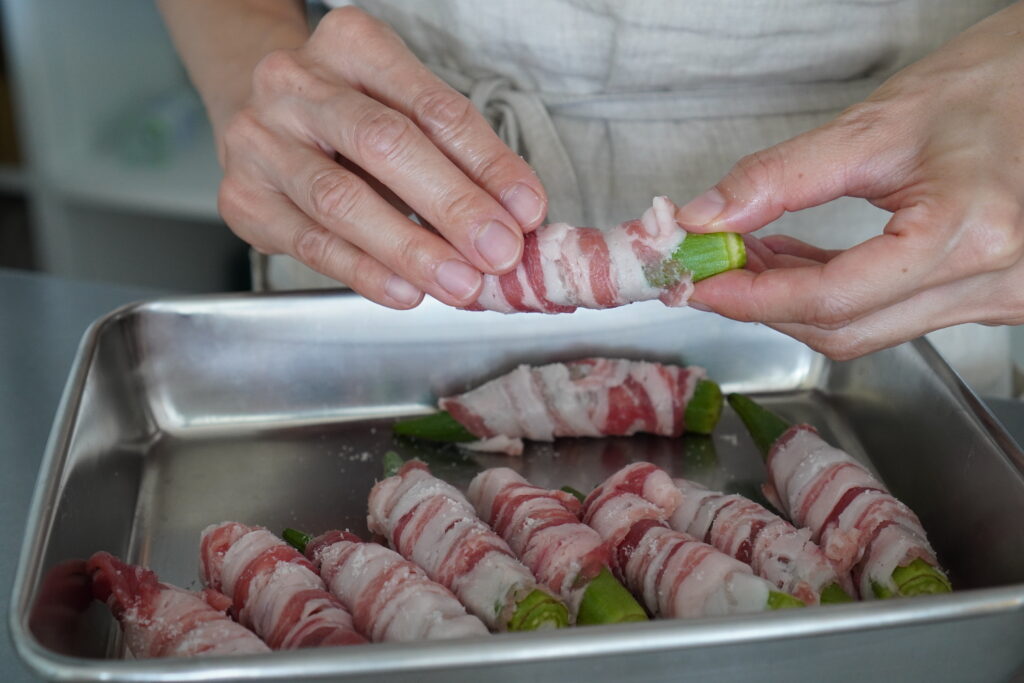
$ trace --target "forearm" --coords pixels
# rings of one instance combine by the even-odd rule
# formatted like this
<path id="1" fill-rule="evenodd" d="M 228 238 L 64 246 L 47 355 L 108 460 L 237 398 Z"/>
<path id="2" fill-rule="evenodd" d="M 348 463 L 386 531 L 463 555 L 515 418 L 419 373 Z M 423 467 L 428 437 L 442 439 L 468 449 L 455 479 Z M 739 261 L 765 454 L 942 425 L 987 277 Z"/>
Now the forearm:
<path id="1" fill-rule="evenodd" d="M 309 33 L 303 1 L 298 0 L 157 0 L 157 4 L 192 81 L 203 99 L 218 142 L 218 150 L 222 153 L 222 133 L 228 121 L 244 105 L 250 94 L 253 69 L 262 58 L 274 50 L 297 48 L 308 39 Z"/>

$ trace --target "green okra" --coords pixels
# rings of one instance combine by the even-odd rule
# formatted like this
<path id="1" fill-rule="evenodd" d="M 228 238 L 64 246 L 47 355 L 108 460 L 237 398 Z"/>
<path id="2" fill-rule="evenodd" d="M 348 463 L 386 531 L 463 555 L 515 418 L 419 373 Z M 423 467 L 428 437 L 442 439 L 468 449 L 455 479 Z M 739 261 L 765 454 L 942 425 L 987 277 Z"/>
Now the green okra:
<path id="1" fill-rule="evenodd" d="M 832 583 L 825 587 L 820 594 L 820 600 L 821 604 L 833 604 L 850 602 L 855 601 L 843 588 L 839 583 Z"/>
<path id="2" fill-rule="evenodd" d="M 569 615 L 567 607 L 555 597 L 540 589 L 534 589 L 525 597 L 517 602 L 515 611 L 507 623 L 506 627 L 508 631 L 527 631 L 551 628 L 562 628 L 569 625 Z"/>
<path id="3" fill-rule="evenodd" d="M 731 407 L 737 412 L 760 451 L 766 457 L 772 446 L 791 426 L 788 422 L 761 406 L 745 395 L 735 393 L 728 395 L 728 401 Z"/>
<path id="4" fill-rule="evenodd" d="M 439 412 L 419 417 L 400 421 L 394 424 L 393 429 L 395 434 L 424 440 L 451 443 L 455 443 L 475 441 L 480 438 L 471 433 L 447 411 L 439 411 Z"/>
<path id="5" fill-rule="evenodd" d="M 720 386 L 712 381 L 703 379 L 697 382 L 693 395 L 686 406 L 684 414 L 684 425 L 687 432 L 707 435 L 712 433 L 720 418 L 723 406 L 723 397 Z"/>
<path id="6" fill-rule="evenodd" d="M 282 534 L 282 538 L 290 545 L 295 548 L 300 552 L 304 553 L 307 545 L 312 540 L 312 536 L 291 528 L 286 528 Z"/>
<path id="7" fill-rule="evenodd" d="M 897 597 L 911 597 L 919 595 L 948 593 L 952 591 L 952 586 L 947 576 L 938 568 L 919 558 L 907 565 L 898 567 L 893 572 L 892 577 L 896 587 L 896 592 L 876 582 L 872 582 L 872 589 L 876 597 L 882 599 Z"/>
<path id="8" fill-rule="evenodd" d="M 561 491 L 571 494 L 581 502 L 585 502 L 586 495 L 580 491 L 570 486 L 566 485 L 566 486 L 561 487 Z"/>
<path id="9" fill-rule="evenodd" d="M 687 235 L 669 258 L 654 266 L 645 269 L 645 276 L 652 286 L 663 288 L 671 287 L 688 275 L 694 283 L 725 271 L 741 268 L 747 263 L 746 250 L 741 236 L 737 233 L 718 232 L 705 234 L 693 233 Z"/>
<path id="10" fill-rule="evenodd" d="M 806 606 L 803 601 L 787 593 L 771 590 L 767 602 L 767 608 L 770 610 L 775 610 L 802 607 Z"/>
<path id="11" fill-rule="evenodd" d="M 644 621 L 648 620 L 646 612 L 627 589 L 614 577 L 608 568 L 604 567 L 598 575 L 588 583 L 578 609 L 576 620 L 576 625 L 592 625 Z"/>

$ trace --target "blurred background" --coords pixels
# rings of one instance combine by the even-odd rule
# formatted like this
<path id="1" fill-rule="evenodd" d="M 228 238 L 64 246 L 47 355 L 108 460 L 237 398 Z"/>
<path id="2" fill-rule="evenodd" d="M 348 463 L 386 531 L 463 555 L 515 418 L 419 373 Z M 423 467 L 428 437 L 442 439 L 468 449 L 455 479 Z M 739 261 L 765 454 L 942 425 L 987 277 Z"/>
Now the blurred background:
<path id="1" fill-rule="evenodd" d="M 2 0 L 3 46 L 0 68 L 0 267 L 36 270 L 75 279 L 135 285 L 182 292 L 215 292 L 250 288 L 247 249 L 220 221 L 215 202 L 220 175 L 208 122 L 152 2 L 143 0 Z"/>
<path id="2" fill-rule="evenodd" d="M 35 270 L 72 279 L 148 287 L 171 292 L 222 292 L 251 288 L 247 248 L 220 220 L 215 203 L 220 175 L 208 122 L 151 0 L 0 0 L 3 44 L 0 54 L 0 268 Z M 1014 329 L 1014 352 L 1018 364 L 1024 364 L 1024 327 Z"/>

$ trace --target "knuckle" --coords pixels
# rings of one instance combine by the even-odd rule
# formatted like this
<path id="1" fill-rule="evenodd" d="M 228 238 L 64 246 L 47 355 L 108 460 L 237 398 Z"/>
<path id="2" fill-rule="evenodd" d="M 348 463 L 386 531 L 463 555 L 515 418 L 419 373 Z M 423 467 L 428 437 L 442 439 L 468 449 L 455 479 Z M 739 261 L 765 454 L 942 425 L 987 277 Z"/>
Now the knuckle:
<path id="1" fill-rule="evenodd" d="M 309 72 L 300 63 L 295 52 L 291 50 L 279 49 L 269 53 L 260 60 L 254 68 L 252 78 L 253 91 L 256 96 L 292 89 L 309 78 Z"/>
<path id="2" fill-rule="evenodd" d="M 808 313 L 806 322 L 821 329 L 833 331 L 838 330 L 848 325 L 857 318 L 859 308 L 853 297 L 847 294 L 848 290 L 832 288 L 828 290 L 819 290 L 828 294 L 815 298 Z"/>
<path id="3" fill-rule="evenodd" d="M 228 153 L 257 148 L 263 144 L 267 135 L 267 131 L 257 118 L 253 109 L 246 108 L 242 110 L 233 117 L 225 128 L 223 139 L 224 146 Z"/>
<path id="4" fill-rule="evenodd" d="M 331 63 L 346 62 L 345 53 L 356 55 L 371 55 L 376 64 L 388 63 L 395 58 L 394 48 L 401 44 L 401 40 L 388 24 L 360 9 L 351 5 L 331 10 L 320 20 L 309 44 L 312 51 Z M 339 43 L 346 45 L 345 52 L 339 52 L 338 47 Z"/>
<path id="5" fill-rule="evenodd" d="M 967 225 L 971 235 L 971 248 L 978 262 L 993 270 L 1001 270 L 1009 268 L 1018 263 L 1024 256 L 1024 231 L 1021 224 L 1021 207 L 1015 202 L 994 202 L 986 205 L 973 225 Z"/>
<path id="6" fill-rule="evenodd" d="M 520 177 L 522 169 L 516 164 L 520 159 L 513 154 L 490 154 L 480 158 L 472 169 L 474 177 L 478 178 L 482 186 L 490 183 L 503 184 L 507 179 Z"/>
<path id="7" fill-rule="evenodd" d="M 475 109 L 469 100 L 456 92 L 442 86 L 428 87 L 416 96 L 412 105 L 412 109 L 417 119 L 430 129 L 453 138 L 457 137 L 473 119 L 475 113 Z"/>
<path id="8" fill-rule="evenodd" d="M 834 333 L 827 334 L 808 344 L 815 350 L 836 361 L 842 361 L 854 359 L 865 354 L 868 350 L 859 337 L 851 333 L 841 331 Z"/>
<path id="9" fill-rule="evenodd" d="M 292 245 L 292 252 L 298 260 L 319 272 L 324 272 L 331 260 L 331 240 L 328 232 L 319 226 L 309 225 L 297 231 L 294 235 Z"/>
<path id="10" fill-rule="evenodd" d="M 389 246 L 394 262 L 397 266 L 396 272 L 408 274 L 415 277 L 421 270 L 421 264 L 426 251 L 420 241 L 412 234 L 408 235 L 396 236 Z"/>
<path id="11" fill-rule="evenodd" d="M 782 154 L 778 147 L 772 147 L 754 152 L 740 159 L 727 176 L 727 180 L 736 183 L 745 188 L 773 187 L 783 170 L 785 162 Z"/>
<path id="12" fill-rule="evenodd" d="M 360 158 L 383 161 L 387 163 L 397 163 L 405 157 L 414 139 L 413 125 L 409 119 L 394 110 L 383 108 L 376 108 L 360 120 L 354 128 L 355 145 Z"/>
<path id="13" fill-rule="evenodd" d="M 812 312 L 808 319 L 808 323 L 824 330 L 833 331 L 841 329 L 854 320 L 849 307 L 838 304 L 829 303 L 817 309 Z"/>
<path id="14" fill-rule="evenodd" d="M 380 268 L 377 261 L 371 256 L 365 252 L 359 251 L 351 259 L 346 270 L 348 271 L 345 275 L 346 284 L 365 292 L 372 286 L 377 284 L 377 274 Z"/>
<path id="15" fill-rule="evenodd" d="M 350 5 L 334 9 L 324 15 L 318 24 L 318 32 L 323 31 L 330 35 L 357 36 L 379 31 L 383 23 L 360 8 Z"/>
<path id="16" fill-rule="evenodd" d="M 443 195 L 440 199 L 437 208 L 437 215 L 441 216 L 443 221 L 450 225 L 466 221 L 471 216 L 479 213 L 476 193 L 471 190 L 451 190 Z"/>
<path id="17" fill-rule="evenodd" d="M 852 106 L 841 112 L 831 124 L 844 139 L 860 140 L 875 137 L 883 127 L 890 108 L 888 104 L 877 101 L 863 101 Z"/>
<path id="18" fill-rule="evenodd" d="M 226 177 L 219 186 L 217 200 L 219 213 L 229 225 L 237 222 L 248 214 L 248 203 L 246 194 L 241 184 L 230 177 Z"/>
<path id="19" fill-rule="evenodd" d="M 354 175 L 339 169 L 333 169 L 316 175 L 309 184 L 309 202 L 316 217 L 324 222 L 345 222 L 352 214 L 362 199 L 362 183 Z"/>

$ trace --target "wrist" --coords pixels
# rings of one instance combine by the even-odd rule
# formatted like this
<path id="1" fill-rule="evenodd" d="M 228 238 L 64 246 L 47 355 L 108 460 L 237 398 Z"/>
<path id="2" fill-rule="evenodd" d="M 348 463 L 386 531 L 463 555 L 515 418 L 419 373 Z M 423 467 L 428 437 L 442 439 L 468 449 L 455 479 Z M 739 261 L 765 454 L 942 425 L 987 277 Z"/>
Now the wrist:
<path id="1" fill-rule="evenodd" d="M 311 35 L 302 1 L 283 2 L 279 0 L 159 0 L 158 4 L 190 79 L 200 94 L 213 128 L 219 157 L 223 164 L 223 132 L 230 121 L 246 104 L 250 97 L 253 71 L 260 60 L 275 50 L 300 48 Z"/>

